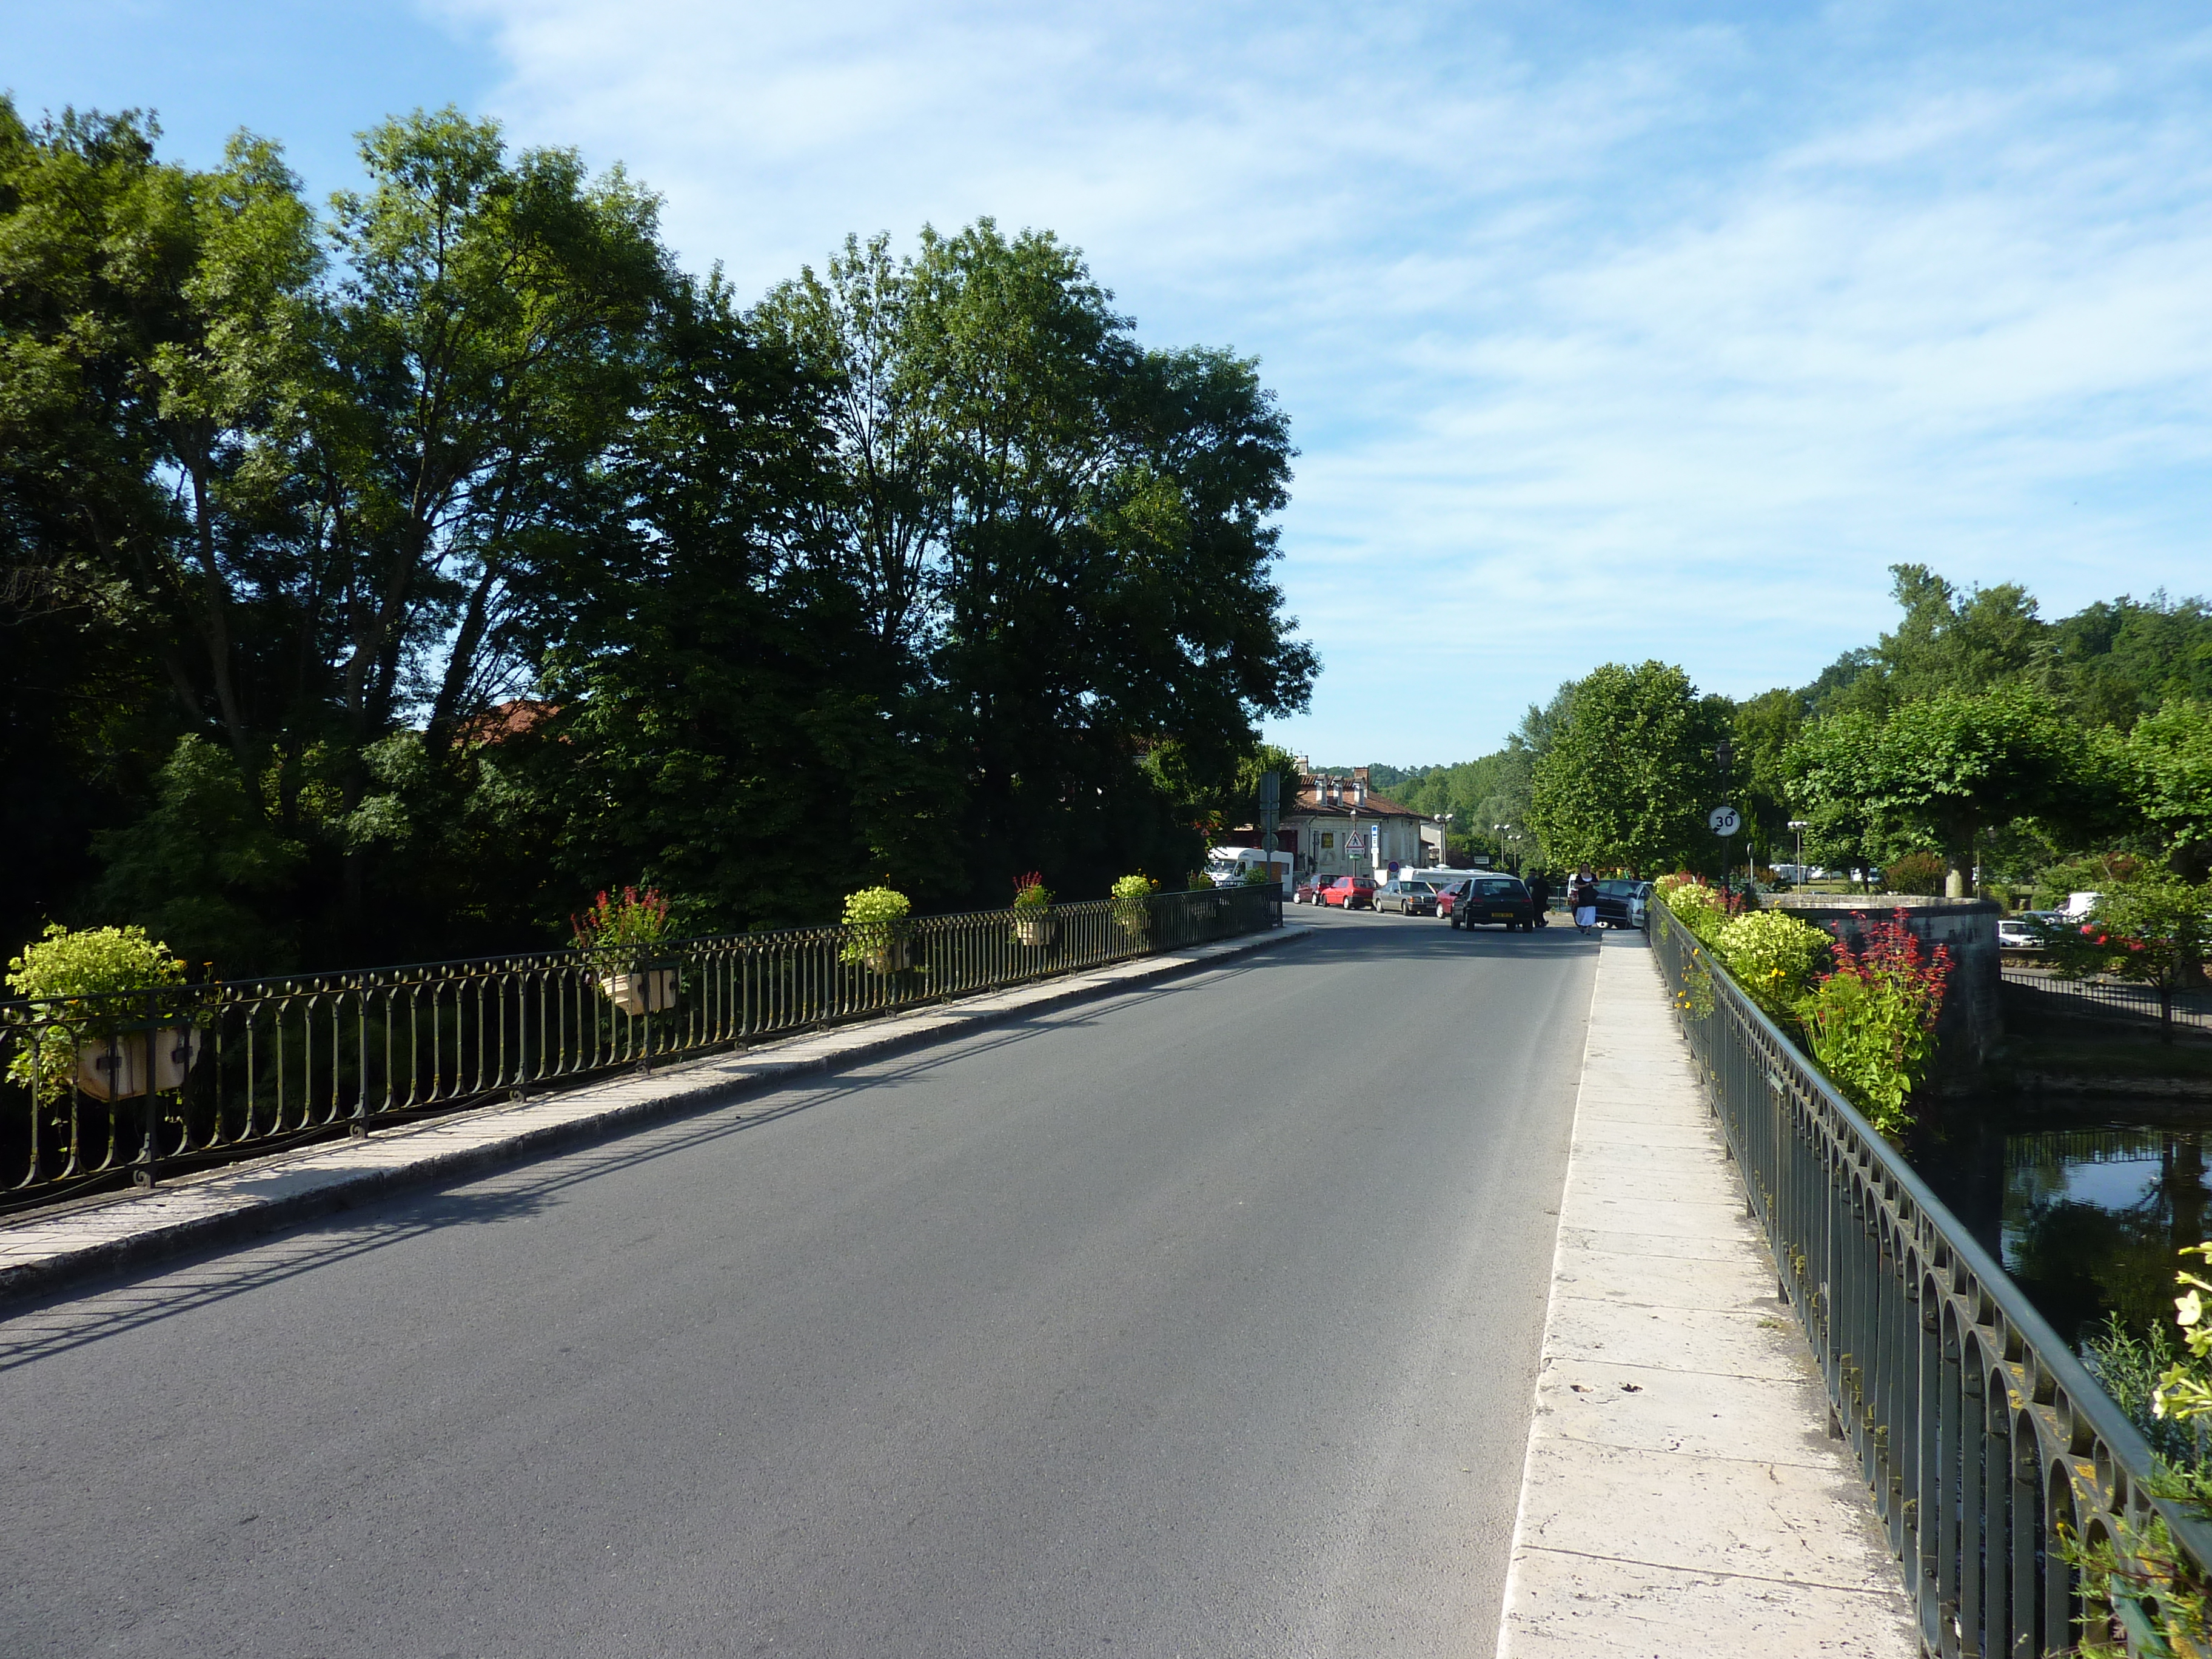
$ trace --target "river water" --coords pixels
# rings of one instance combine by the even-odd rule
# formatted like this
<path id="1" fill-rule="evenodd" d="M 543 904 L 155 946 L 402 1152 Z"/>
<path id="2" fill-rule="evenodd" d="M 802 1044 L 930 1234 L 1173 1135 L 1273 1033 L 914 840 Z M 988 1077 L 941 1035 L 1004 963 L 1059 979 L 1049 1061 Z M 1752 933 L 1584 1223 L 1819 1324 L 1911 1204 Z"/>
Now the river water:
<path id="1" fill-rule="evenodd" d="M 1947 1114 L 1944 1126 L 1912 1149 L 1913 1165 L 2003 1267 L 2061 1335 L 2078 1344 L 2112 1312 L 2138 1328 L 2172 1318 L 2178 1249 L 2204 1241 L 2212 1204 L 2205 1152 L 2212 1133 L 2212 1103 L 2168 1110 L 2135 1097 L 2047 1096 L 1986 1099 Z"/>

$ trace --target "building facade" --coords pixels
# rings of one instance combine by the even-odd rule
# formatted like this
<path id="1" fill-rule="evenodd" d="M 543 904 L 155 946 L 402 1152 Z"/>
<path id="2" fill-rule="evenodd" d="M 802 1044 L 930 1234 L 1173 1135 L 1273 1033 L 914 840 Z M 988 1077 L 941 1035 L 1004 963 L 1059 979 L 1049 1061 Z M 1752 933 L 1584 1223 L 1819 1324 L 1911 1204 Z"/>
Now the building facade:
<path id="1" fill-rule="evenodd" d="M 1431 821 L 1370 789 L 1367 767 L 1354 768 L 1348 775 L 1311 773 L 1303 765 L 1295 789 L 1285 790 L 1275 849 L 1292 854 L 1297 879 L 1328 881 L 1346 875 L 1362 875 L 1384 881 L 1392 863 L 1408 869 L 1438 861 L 1433 848 L 1425 850 L 1422 827 Z M 1262 834 L 1256 825 L 1224 834 L 1222 845 L 1260 846 Z"/>

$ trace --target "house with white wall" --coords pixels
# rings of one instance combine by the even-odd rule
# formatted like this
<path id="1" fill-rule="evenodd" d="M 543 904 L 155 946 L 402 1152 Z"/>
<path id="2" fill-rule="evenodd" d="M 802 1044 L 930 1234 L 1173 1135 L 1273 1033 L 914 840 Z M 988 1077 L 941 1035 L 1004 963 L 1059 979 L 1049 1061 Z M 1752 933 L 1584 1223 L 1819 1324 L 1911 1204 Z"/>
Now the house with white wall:
<path id="1" fill-rule="evenodd" d="M 1435 860 L 1423 854 L 1421 827 L 1430 820 L 1372 790 L 1368 767 L 1353 768 L 1348 775 L 1316 774 L 1304 769 L 1304 760 L 1295 789 L 1286 789 L 1280 812 L 1276 849 L 1292 854 L 1298 879 L 1333 880 L 1338 876 L 1357 874 L 1386 880 L 1391 862 L 1411 869 Z M 1259 846 L 1261 833 L 1255 825 L 1223 835 L 1224 845 Z"/>

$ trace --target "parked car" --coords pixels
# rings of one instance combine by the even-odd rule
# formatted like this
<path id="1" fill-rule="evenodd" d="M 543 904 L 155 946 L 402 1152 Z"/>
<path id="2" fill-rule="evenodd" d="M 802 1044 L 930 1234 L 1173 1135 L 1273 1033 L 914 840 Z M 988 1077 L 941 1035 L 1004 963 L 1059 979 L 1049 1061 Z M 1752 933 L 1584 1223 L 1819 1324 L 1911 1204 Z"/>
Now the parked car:
<path id="1" fill-rule="evenodd" d="M 1464 896 L 1471 884 L 1471 878 L 1461 878 L 1437 887 L 1436 914 L 1440 917 L 1449 919 L 1453 915 L 1456 904 Z"/>
<path id="2" fill-rule="evenodd" d="M 1490 876 L 1470 878 L 1467 890 L 1455 901 L 1449 924 L 1455 928 L 1503 924 L 1510 933 L 1516 928 L 1531 933 L 1534 928 L 1534 906 L 1528 888 L 1518 879 L 1509 876 Z"/>
<path id="3" fill-rule="evenodd" d="M 1370 878 L 1355 876 L 1339 877 L 1321 891 L 1322 902 L 1334 907 L 1347 908 L 1364 908 L 1373 909 L 1376 884 Z"/>
<path id="4" fill-rule="evenodd" d="M 1996 939 L 2000 950 L 2032 950 L 2039 947 L 2042 942 L 2039 930 L 2035 924 L 2024 917 L 2006 917 L 1999 920 L 1996 925 Z"/>
<path id="5" fill-rule="evenodd" d="M 1298 903 L 1323 903 L 1322 896 L 1325 885 L 1317 876 L 1310 876 L 1297 883 L 1293 890 L 1293 902 Z"/>
<path id="6" fill-rule="evenodd" d="M 1596 918 L 1601 927 L 1641 929 L 1647 925 L 1649 904 L 1653 890 L 1652 884 L 1631 879 L 1608 878 L 1597 881 Z"/>
<path id="7" fill-rule="evenodd" d="M 1389 911 L 1402 915 L 1432 915 L 1437 914 L 1437 890 L 1433 884 L 1416 880 L 1401 878 L 1389 880 L 1376 893 L 1373 902 L 1376 911 Z"/>

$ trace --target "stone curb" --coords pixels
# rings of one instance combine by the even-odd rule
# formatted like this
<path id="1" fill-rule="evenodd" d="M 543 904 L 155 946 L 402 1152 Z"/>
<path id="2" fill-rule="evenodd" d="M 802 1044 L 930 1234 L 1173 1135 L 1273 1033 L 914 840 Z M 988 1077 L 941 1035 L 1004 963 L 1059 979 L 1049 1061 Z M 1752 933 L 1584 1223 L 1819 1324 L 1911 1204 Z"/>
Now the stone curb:
<path id="1" fill-rule="evenodd" d="M 877 1019 L 780 1039 L 746 1051 L 675 1062 L 653 1075 L 605 1079 L 526 1101 L 484 1107 L 422 1123 L 234 1165 L 135 1194 L 0 1223 L 0 1304 L 48 1292 L 125 1267 L 267 1231 L 392 1194 L 606 1138 L 834 1070 L 956 1038 L 1009 1019 L 1138 988 L 1310 936 L 1314 928 L 1292 923 L 1265 933 L 1169 952 Z"/>

